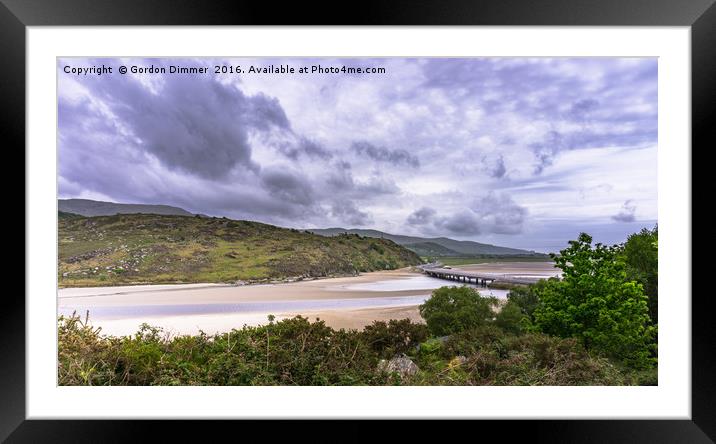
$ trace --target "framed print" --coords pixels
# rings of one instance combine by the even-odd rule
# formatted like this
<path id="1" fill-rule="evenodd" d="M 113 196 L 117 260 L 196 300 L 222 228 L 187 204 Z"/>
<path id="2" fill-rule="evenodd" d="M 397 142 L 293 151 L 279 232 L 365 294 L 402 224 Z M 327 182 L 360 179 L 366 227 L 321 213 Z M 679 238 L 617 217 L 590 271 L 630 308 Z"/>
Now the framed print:
<path id="1" fill-rule="evenodd" d="M 3 126 L 26 165 L 26 301 L 8 298 L 3 326 L 8 354 L 17 357 L 3 363 L 3 436 L 18 442 L 81 434 L 88 440 L 131 438 L 131 430 L 111 420 L 162 419 L 527 419 L 532 434 L 568 441 L 708 442 L 715 437 L 712 335 L 705 300 L 692 287 L 692 196 L 692 145 L 705 145 L 714 98 L 714 7 L 708 2 L 641 4 L 579 2 L 546 7 L 520 3 L 384 5 L 362 8 L 350 19 L 290 9 L 274 11 L 253 4 L 232 6 L 153 3 L 149 10 L 170 11 L 157 19 L 128 6 L 3 2 Z M 369 437 L 359 425 L 347 423 L 357 436 Z M 482 422 L 498 431 L 505 423 Z"/>

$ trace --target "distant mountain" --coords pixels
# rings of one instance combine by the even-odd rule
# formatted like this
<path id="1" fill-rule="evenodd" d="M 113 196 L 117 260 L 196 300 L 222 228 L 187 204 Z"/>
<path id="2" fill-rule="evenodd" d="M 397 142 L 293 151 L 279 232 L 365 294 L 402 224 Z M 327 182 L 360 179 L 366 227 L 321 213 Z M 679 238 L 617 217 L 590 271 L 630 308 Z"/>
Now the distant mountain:
<path id="1" fill-rule="evenodd" d="M 459 252 L 452 250 L 441 245 L 433 242 L 422 242 L 416 243 L 405 244 L 402 246 L 413 251 L 417 254 L 421 256 L 431 256 L 454 257 L 462 255 Z"/>
<path id="2" fill-rule="evenodd" d="M 135 214 L 139 213 L 165 215 L 193 216 L 193 214 L 181 208 L 165 205 L 131 204 L 126 204 L 85 199 L 58 199 L 58 209 L 60 212 L 69 213 L 90 217 L 95 216 L 109 216 L 119 214 Z"/>
<path id="3" fill-rule="evenodd" d="M 362 236 L 387 239 L 414 251 L 421 256 L 442 256 L 446 257 L 484 255 L 541 255 L 532 251 L 498 246 L 470 241 L 460 241 L 444 237 L 434 238 L 426 238 L 392 234 L 374 230 L 333 228 L 325 229 L 310 229 L 306 231 L 325 236 L 334 236 L 342 233 L 357 234 Z"/>

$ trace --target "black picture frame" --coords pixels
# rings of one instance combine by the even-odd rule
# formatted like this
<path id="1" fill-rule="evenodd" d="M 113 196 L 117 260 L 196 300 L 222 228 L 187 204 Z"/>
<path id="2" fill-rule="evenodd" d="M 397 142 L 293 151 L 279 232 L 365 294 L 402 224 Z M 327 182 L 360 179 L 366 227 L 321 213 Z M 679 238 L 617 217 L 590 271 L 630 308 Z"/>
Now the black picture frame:
<path id="1" fill-rule="evenodd" d="M 164 0 L 156 1 L 127 0 L 120 2 L 105 0 L 0 0 L 0 104 L 0 125 L 5 151 L 19 154 L 25 151 L 25 72 L 26 26 L 250 25 L 398 25 L 571 26 L 687 26 L 691 28 L 692 96 L 692 165 L 697 152 L 706 152 L 716 112 L 716 7 L 713 0 L 590 0 L 410 1 L 339 3 L 328 4 L 295 2 L 278 5 L 269 2 Z M 495 430 L 506 436 L 521 431 L 537 442 L 713 442 L 716 438 L 716 403 L 714 328 L 708 308 L 709 294 L 692 297 L 692 419 L 675 421 L 643 420 L 577 420 L 515 421 L 515 426 L 499 421 L 480 421 L 479 436 Z M 169 428 L 164 421 L 143 421 L 25 420 L 25 303 L 16 293 L 7 292 L 0 330 L 0 438 L 9 442 L 109 442 L 141 439 L 146 432 Z M 205 440 L 213 434 L 237 429 L 230 421 L 202 423 L 171 421 L 170 428 L 187 440 L 197 433 Z M 351 440 L 373 439 L 377 436 L 362 423 L 334 421 L 330 424 Z M 379 436 L 408 438 L 431 426 L 407 424 L 392 426 Z M 259 425 L 253 427 L 274 438 L 287 438 L 296 433 L 295 424 Z M 698 276 L 701 265 L 694 261 L 692 276 Z M 475 426 L 462 424 L 461 430 L 476 430 Z M 692 211 L 692 221 L 699 220 Z M 241 434 L 248 433 L 243 424 Z"/>

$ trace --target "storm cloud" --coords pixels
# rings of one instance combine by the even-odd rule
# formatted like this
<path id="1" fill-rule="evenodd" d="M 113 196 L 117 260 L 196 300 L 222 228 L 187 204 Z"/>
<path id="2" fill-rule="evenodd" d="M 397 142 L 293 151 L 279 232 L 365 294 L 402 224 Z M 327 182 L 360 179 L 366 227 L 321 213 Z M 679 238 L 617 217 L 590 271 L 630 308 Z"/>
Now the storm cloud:
<path id="1" fill-rule="evenodd" d="M 425 225 L 431 222 L 438 212 L 432 208 L 424 207 L 417 210 L 411 214 L 408 218 L 406 222 L 410 225 Z"/>
<path id="2" fill-rule="evenodd" d="M 311 184 L 306 178 L 289 172 L 284 170 L 268 169 L 262 175 L 261 182 L 265 188 L 271 195 L 284 201 L 301 205 L 309 206 L 315 203 L 315 194 Z"/>
<path id="3" fill-rule="evenodd" d="M 636 207 L 630 199 L 624 202 L 620 211 L 611 218 L 614 220 L 620 222 L 635 222 L 635 215 Z"/>
<path id="4" fill-rule="evenodd" d="M 337 201 L 332 204 L 331 209 L 331 214 L 335 217 L 348 223 L 353 226 L 364 226 L 373 222 L 373 218 L 368 213 L 358 209 L 354 203 L 350 201 Z"/>
<path id="5" fill-rule="evenodd" d="M 164 76 L 160 85 L 155 85 L 153 90 L 130 76 L 115 77 L 109 81 L 98 76 L 84 80 L 84 86 L 92 91 L 94 101 L 102 104 L 95 109 L 75 105 L 60 98 L 59 117 L 60 123 L 68 119 L 100 119 L 116 122 L 116 128 L 94 127 L 94 131 L 125 145 L 132 145 L 145 154 L 154 156 L 168 168 L 207 178 L 224 178 L 233 168 L 255 169 L 259 167 L 252 161 L 248 134 L 253 131 L 267 131 L 275 127 L 286 130 L 290 127 L 287 117 L 277 99 L 263 94 L 248 96 L 234 86 L 206 80 L 198 80 L 191 76 Z M 91 151 L 95 146 L 83 146 L 77 137 L 73 149 Z M 60 138 L 67 134 L 67 128 L 60 124 Z"/>
<path id="6" fill-rule="evenodd" d="M 434 233 L 447 233 L 460 236 L 473 236 L 487 233 L 500 234 L 517 234 L 522 232 L 524 223 L 528 213 L 527 209 L 517 204 L 506 194 L 489 193 L 485 196 L 474 200 L 469 204 L 448 215 L 439 214 L 435 209 L 427 207 L 420 208 L 411 214 L 406 221 L 407 225 L 420 226 L 429 226 Z"/>

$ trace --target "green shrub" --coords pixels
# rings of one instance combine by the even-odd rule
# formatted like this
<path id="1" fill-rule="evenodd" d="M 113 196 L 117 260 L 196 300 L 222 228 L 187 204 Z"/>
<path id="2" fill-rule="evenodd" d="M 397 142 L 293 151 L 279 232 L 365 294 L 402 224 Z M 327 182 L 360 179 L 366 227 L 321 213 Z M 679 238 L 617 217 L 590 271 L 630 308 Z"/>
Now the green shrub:
<path id="1" fill-rule="evenodd" d="M 493 309 L 497 302 L 495 297 L 483 297 L 473 288 L 465 286 L 459 287 L 442 287 L 433 291 L 432 296 L 419 307 L 421 316 L 425 319 L 430 333 L 437 336 L 447 335 L 485 324 L 491 321 L 494 316 Z"/>
<path id="2" fill-rule="evenodd" d="M 501 309 L 498 313 L 495 320 L 495 324 L 503 330 L 503 331 L 514 334 L 520 334 L 522 331 L 524 323 L 529 319 L 522 311 L 520 307 L 514 301 L 508 301 Z"/>
<path id="3" fill-rule="evenodd" d="M 371 249 L 377 252 L 382 255 L 383 254 L 385 253 L 385 249 L 379 245 L 374 242 L 371 242 L 370 245 L 370 249 Z"/>
<path id="4" fill-rule="evenodd" d="M 534 284 L 527 286 L 520 286 L 510 289 L 506 299 L 518 306 L 523 314 L 525 314 L 531 321 L 533 318 L 533 312 L 539 304 L 539 299 L 538 295 L 540 287 L 544 286 L 546 281 L 542 280 Z"/>
<path id="5" fill-rule="evenodd" d="M 362 340 L 366 342 L 371 349 L 383 357 L 389 358 L 397 354 L 410 352 L 421 342 L 425 340 L 428 336 L 428 328 L 423 324 L 414 323 L 409 319 L 401 320 L 389 320 L 387 323 L 383 321 L 375 321 L 370 325 L 366 326 L 361 334 Z"/>
<path id="6" fill-rule="evenodd" d="M 444 358 L 449 358 L 460 355 L 465 356 L 472 355 L 491 346 L 505 336 L 502 330 L 492 325 L 485 325 L 479 327 L 468 329 L 456 334 L 451 335 L 447 340 L 444 345 L 442 353 Z"/>
<path id="7" fill-rule="evenodd" d="M 449 338 L 442 350 L 444 356 L 464 356 L 462 367 L 468 372 L 468 380 L 471 384 L 482 385 L 624 385 L 626 381 L 620 370 L 605 358 L 590 355 L 577 340 L 556 338 L 541 334 L 530 333 L 520 336 L 505 335 L 492 325 L 464 331 Z"/>

